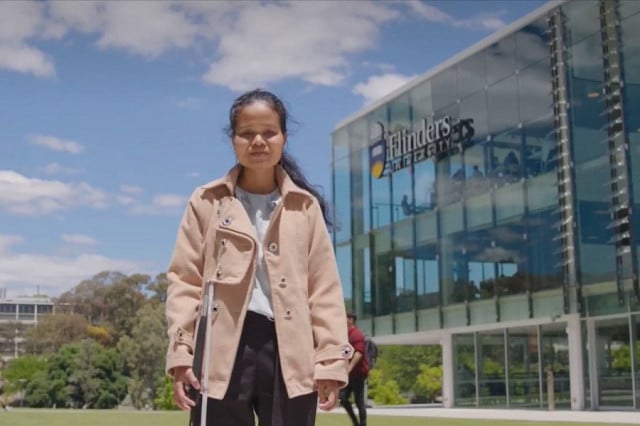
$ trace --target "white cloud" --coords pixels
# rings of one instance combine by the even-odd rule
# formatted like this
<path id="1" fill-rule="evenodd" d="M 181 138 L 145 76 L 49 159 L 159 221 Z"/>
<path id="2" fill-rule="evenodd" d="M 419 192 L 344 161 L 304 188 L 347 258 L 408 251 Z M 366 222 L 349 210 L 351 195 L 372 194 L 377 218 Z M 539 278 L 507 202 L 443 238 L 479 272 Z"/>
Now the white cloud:
<path id="1" fill-rule="evenodd" d="M 5 252 L 0 258 L 0 287 L 7 288 L 8 293 L 15 295 L 22 293 L 26 289 L 40 287 L 40 292 L 52 296 L 56 296 L 70 289 L 84 279 L 89 278 L 102 271 L 109 270 L 115 270 L 128 274 L 145 270 L 146 266 L 138 262 L 124 259 L 116 259 L 97 254 L 82 254 L 74 256 L 51 256 L 33 253 L 24 254 Z"/>
<path id="2" fill-rule="evenodd" d="M 38 77 L 55 77 L 55 68 L 50 58 L 40 50 L 21 44 L 4 44 L 0 42 L 0 69 L 4 69 L 24 73 L 30 73 Z"/>
<path id="3" fill-rule="evenodd" d="M 199 172 L 191 171 L 193 172 L 188 172 L 186 175 L 187 177 L 194 178 L 200 177 L 200 173 Z"/>
<path id="4" fill-rule="evenodd" d="M 181 211 L 185 207 L 188 200 L 186 196 L 174 194 L 158 194 L 153 197 L 151 204 L 136 204 L 130 209 L 131 213 L 141 215 L 175 214 Z"/>
<path id="5" fill-rule="evenodd" d="M 454 27 L 475 30 L 483 30 L 494 31 L 501 28 L 507 24 L 499 17 L 505 13 L 501 11 L 491 14 L 482 14 L 463 19 L 456 18 L 442 11 L 436 7 L 421 1 L 415 0 L 406 3 L 415 14 L 428 22 L 441 23 Z"/>
<path id="6" fill-rule="evenodd" d="M 220 40 L 218 51 L 219 58 L 212 64 L 203 79 L 208 83 L 222 85 L 238 91 L 257 86 L 262 86 L 287 78 L 296 78 L 314 84 L 330 86 L 340 84 L 349 70 L 348 55 L 374 47 L 382 24 L 398 16 L 397 12 L 377 2 L 348 1 L 336 2 L 295 2 L 253 3 L 238 12 L 237 20 L 229 23 L 229 27 Z"/>
<path id="7" fill-rule="evenodd" d="M 26 177 L 16 172 L 8 170 L 0 170 L 0 210 L 19 215 L 43 215 L 77 206 L 86 206 L 94 208 L 101 208 L 106 207 L 107 195 L 102 191 L 83 182 L 77 183 L 68 183 L 52 180 L 45 180 Z"/>
<path id="8" fill-rule="evenodd" d="M 140 194 L 144 191 L 142 187 L 135 185 L 130 185 L 124 184 L 120 186 L 120 191 L 124 193 L 131 194 Z"/>
<path id="9" fill-rule="evenodd" d="M 315 85 L 334 86 L 342 83 L 351 73 L 351 56 L 375 47 L 383 25 L 391 21 L 397 21 L 409 14 L 427 21 L 464 29 L 494 30 L 504 26 L 500 12 L 462 18 L 454 17 L 431 5 L 420 1 L 396 2 L 358 1 L 319 1 L 239 2 L 227 1 L 205 2 L 165 1 L 160 2 L 142 1 L 57 1 L 43 2 L 0 2 L 0 68 L 47 77 L 55 76 L 55 64 L 43 51 L 33 45 L 36 40 L 69 37 L 75 32 L 94 37 L 97 48 L 121 50 L 151 59 L 175 49 L 193 49 L 198 56 L 198 61 L 209 60 L 209 68 L 201 76 L 206 83 L 224 86 L 236 91 L 266 85 L 287 79 L 296 79 Z M 187 99 L 178 106 L 194 107 L 194 99 Z"/>
<path id="10" fill-rule="evenodd" d="M 81 169 L 72 168 L 64 166 L 56 162 L 48 164 L 42 168 L 43 172 L 48 175 L 55 175 L 57 174 L 70 175 L 82 173 L 85 172 Z"/>
<path id="11" fill-rule="evenodd" d="M 0 234 L 0 253 L 4 253 L 11 246 L 24 242 L 24 238 L 22 236 L 16 235 L 6 235 Z"/>
<path id="12" fill-rule="evenodd" d="M 39 35 L 43 37 L 51 33 L 42 17 L 43 5 L 38 2 L 14 1 L 1 1 L 0 6 L 0 69 L 31 74 L 38 77 L 55 77 L 55 67 L 52 60 L 42 51 L 26 43 L 27 40 Z"/>
<path id="13" fill-rule="evenodd" d="M 357 84 L 353 89 L 353 93 L 363 96 L 365 105 L 371 103 L 394 91 L 416 77 L 414 76 L 406 76 L 394 73 L 393 73 L 376 76 L 371 76 L 366 82 Z"/>
<path id="14" fill-rule="evenodd" d="M 84 147 L 77 142 L 69 140 L 65 140 L 54 136 L 44 135 L 29 135 L 28 140 L 33 144 L 43 146 L 50 149 L 54 151 L 67 152 L 73 154 L 77 154 L 83 151 Z"/>
<path id="15" fill-rule="evenodd" d="M 80 234 L 62 234 L 61 237 L 62 240 L 67 243 L 77 245 L 93 245 L 97 244 L 97 240 L 89 236 L 84 235 Z"/>
<path id="16" fill-rule="evenodd" d="M 125 2 L 109 2 L 104 4 L 104 25 L 103 32 L 97 43 L 99 47 L 106 48 L 115 47 L 146 56 L 155 57 L 167 50 L 175 47 L 182 48 L 191 46 L 198 31 L 197 25 L 189 20 L 185 14 L 168 2 L 129 1 Z"/>

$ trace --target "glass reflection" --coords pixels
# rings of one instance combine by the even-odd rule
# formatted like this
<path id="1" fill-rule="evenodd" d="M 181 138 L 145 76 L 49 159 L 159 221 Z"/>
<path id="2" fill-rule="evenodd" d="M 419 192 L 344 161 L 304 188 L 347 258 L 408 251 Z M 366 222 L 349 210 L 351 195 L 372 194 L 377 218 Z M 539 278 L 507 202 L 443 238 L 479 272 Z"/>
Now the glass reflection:
<path id="1" fill-rule="evenodd" d="M 477 406 L 476 382 L 475 336 L 471 334 L 459 334 L 453 336 L 454 358 L 454 366 L 455 370 L 454 383 L 455 391 L 454 389 L 455 406 L 459 407 L 472 406 Z"/>
<path id="2" fill-rule="evenodd" d="M 458 78 L 458 83 L 460 98 L 463 98 L 485 87 L 486 83 L 485 58 L 484 52 L 479 52 L 464 60 L 457 66 Z"/>
<path id="3" fill-rule="evenodd" d="M 371 206 L 372 228 L 375 229 L 383 227 L 391 223 L 391 214 L 392 210 L 391 195 L 391 187 L 389 174 L 379 178 L 371 178 Z M 370 145 L 380 139 L 378 122 L 382 123 L 386 129 L 389 129 L 389 122 L 387 118 L 387 111 L 386 107 L 382 107 L 371 114 L 368 118 L 368 122 Z"/>
<path id="4" fill-rule="evenodd" d="M 545 58 L 549 57 L 549 44 L 550 40 L 548 26 L 546 19 L 542 18 L 532 23 L 517 31 L 515 35 L 516 39 L 516 46 L 517 66 L 520 70 L 528 66 L 529 64 L 537 62 Z"/>
<path id="5" fill-rule="evenodd" d="M 553 380 L 553 384 L 556 408 L 566 408 L 570 407 L 569 349 L 568 338 L 566 330 L 566 323 L 558 323 L 541 326 L 541 341 L 542 371 L 542 381 L 543 397 L 542 406 L 548 407 L 548 394 L 547 392 L 549 379 Z"/>
<path id="6" fill-rule="evenodd" d="M 572 45 L 578 43 L 588 36 L 600 31 L 599 12 L 599 1 L 595 0 L 584 0 L 565 3 L 562 7 L 562 11 L 564 15 L 568 45 Z M 597 59 L 601 59 L 599 55 Z"/>
<path id="7" fill-rule="evenodd" d="M 479 406 L 506 406 L 506 378 L 504 338 L 503 330 L 478 333 L 478 343 L 480 347 L 479 353 L 478 364 Z"/>
<path id="8" fill-rule="evenodd" d="M 516 65 L 515 36 L 513 35 L 509 35 L 489 47 L 485 50 L 486 60 L 487 84 L 491 86 L 495 83 L 515 73 Z"/>
<path id="9" fill-rule="evenodd" d="M 348 308 L 352 310 L 354 307 L 353 295 L 354 293 L 353 289 L 354 285 L 352 277 L 352 266 L 351 259 L 352 261 L 351 244 L 341 245 L 336 247 L 336 257 L 340 279 L 342 284 L 345 302 Z"/>
<path id="10" fill-rule="evenodd" d="M 377 232 L 373 235 L 374 259 L 374 265 L 373 265 L 375 277 L 373 300 L 375 304 L 374 315 L 384 315 L 392 313 L 393 309 L 392 305 L 395 299 L 394 278 L 395 261 L 393 253 L 391 249 L 391 240 L 388 228 L 388 230 Z"/>
<path id="11" fill-rule="evenodd" d="M 632 373 L 629 326 L 627 317 L 598 322 L 596 326 L 596 353 L 598 369 L 599 404 L 603 407 L 633 407 Z"/>
<path id="12" fill-rule="evenodd" d="M 519 122 L 519 112 L 518 95 L 517 76 L 513 75 L 489 87 L 487 92 L 488 106 L 488 117 L 489 131 L 492 135 L 502 133 L 507 129 L 515 127 Z"/>
<path id="13" fill-rule="evenodd" d="M 350 213 L 351 202 L 350 161 L 349 157 L 345 157 L 334 162 L 334 200 L 336 207 L 334 210 L 336 242 L 348 241 L 351 237 L 351 220 Z"/>
<path id="14" fill-rule="evenodd" d="M 526 328 L 514 328 L 508 330 L 508 365 L 509 387 L 509 406 L 518 407 L 540 407 L 540 396 L 538 342 L 538 335 L 536 327 L 528 327 Z"/>

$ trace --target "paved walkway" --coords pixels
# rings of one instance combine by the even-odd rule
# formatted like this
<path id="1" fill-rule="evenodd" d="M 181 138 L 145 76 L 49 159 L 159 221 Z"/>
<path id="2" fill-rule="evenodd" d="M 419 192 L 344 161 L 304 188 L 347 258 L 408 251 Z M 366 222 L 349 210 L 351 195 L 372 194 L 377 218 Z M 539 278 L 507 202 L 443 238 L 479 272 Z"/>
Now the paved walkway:
<path id="1" fill-rule="evenodd" d="M 559 410 L 553 411 L 510 409 L 485 409 L 453 408 L 447 409 L 439 407 L 427 407 L 423 406 L 411 407 L 376 407 L 367 409 L 368 415 L 385 416 L 408 416 L 438 418 L 481 419 L 537 421 L 582 422 L 603 423 L 640 424 L 640 411 L 569 411 Z M 340 406 L 331 413 L 347 415 Z"/>

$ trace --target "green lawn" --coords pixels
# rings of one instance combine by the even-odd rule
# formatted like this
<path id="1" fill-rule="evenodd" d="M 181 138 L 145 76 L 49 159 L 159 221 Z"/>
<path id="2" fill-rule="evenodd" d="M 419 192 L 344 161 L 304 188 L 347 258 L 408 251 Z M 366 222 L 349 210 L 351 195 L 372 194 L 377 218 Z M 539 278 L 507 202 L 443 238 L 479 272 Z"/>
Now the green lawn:
<path id="1" fill-rule="evenodd" d="M 187 414 L 182 412 L 144 412 L 109 410 L 88 410 L 84 411 L 68 410 L 49 410 L 15 409 L 7 412 L 0 411 L 0 425 L 7 426 L 118 426 L 187 426 Z M 405 417 L 369 416 L 368 426 L 423 426 L 427 425 L 450 426 L 517 426 L 526 423 L 532 426 L 605 426 L 603 423 L 583 423 L 537 422 L 481 420 Z M 316 426 L 350 426 L 350 422 L 345 414 L 320 414 L 317 421 Z M 615 426 L 615 424 L 610 423 L 606 426 Z"/>

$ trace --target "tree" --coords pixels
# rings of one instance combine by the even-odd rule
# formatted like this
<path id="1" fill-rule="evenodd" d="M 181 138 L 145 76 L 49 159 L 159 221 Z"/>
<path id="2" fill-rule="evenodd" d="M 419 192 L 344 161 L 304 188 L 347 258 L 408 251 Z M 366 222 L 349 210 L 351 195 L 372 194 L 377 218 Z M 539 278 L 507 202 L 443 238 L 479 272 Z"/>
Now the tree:
<path id="1" fill-rule="evenodd" d="M 149 275 L 135 274 L 121 279 L 107 288 L 105 292 L 105 324 L 114 330 L 115 335 L 119 337 L 122 336 L 131 335 L 132 328 L 135 324 L 135 319 L 137 314 L 145 303 L 146 299 L 142 291 L 144 287 L 149 281 Z"/>
<path id="2" fill-rule="evenodd" d="M 126 395 L 126 379 L 121 373 L 123 366 L 123 361 L 114 349 L 106 349 L 94 341 L 87 339 L 79 343 L 65 345 L 48 358 L 46 370 L 37 372 L 26 385 L 25 402 L 32 407 L 48 407 L 52 406 L 78 408 L 114 408 Z"/>
<path id="3" fill-rule="evenodd" d="M 167 296 L 167 291 L 169 283 L 166 273 L 161 273 L 156 276 L 154 280 L 150 282 L 147 286 L 147 291 L 151 293 L 149 300 L 153 303 L 165 303 Z"/>
<path id="4" fill-rule="evenodd" d="M 420 373 L 417 377 L 413 389 L 416 395 L 424 396 L 428 402 L 434 402 L 441 393 L 442 391 L 442 366 L 429 366 L 421 363 L 420 368 Z"/>
<path id="5" fill-rule="evenodd" d="M 44 357 L 32 355 L 26 355 L 8 361 L 2 373 L 2 377 L 5 382 L 5 392 L 9 394 L 20 391 L 27 383 L 31 382 L 36 374 L 47 371 L 48 365 Z"/>
<path id="6" fill-rule="evenodd" d="M 41 320 L 36 327 L 27 332 L 25 346 L 28 353 L 38 354 L 55 352 L 66 344 L 77 342 L 86 337 L 88 324 L 87 320 L 81 315 L 66 313 L 59 313 L 54 315 L 48 315 L 45 320 Z"/>
<path id="7" fill-rule="evenodd" d="M 129 392 L 133 405 L 139 409 L 148 404 L 152 405 L 156 397 L 158 379 L 164 376 L 164 366 L 166 349 L 168 342 L 166 335 L 166 323 L 163 304 L 146 304 L 134 318 L 134 325 L 130 336 L 123 336 L 118 343 L 118 348 L 122 355 L 131 374 L 131 381 L 129 387 Z"/>

